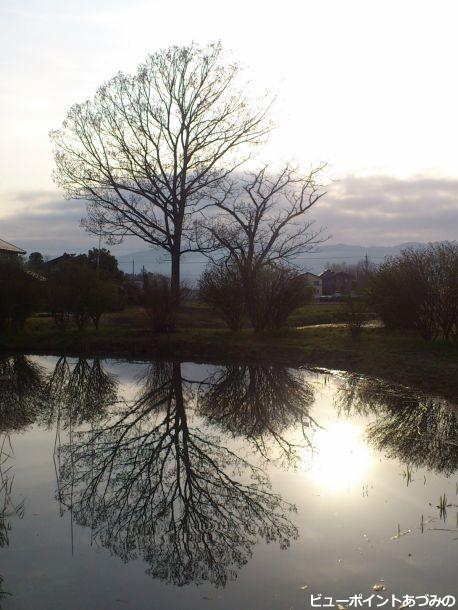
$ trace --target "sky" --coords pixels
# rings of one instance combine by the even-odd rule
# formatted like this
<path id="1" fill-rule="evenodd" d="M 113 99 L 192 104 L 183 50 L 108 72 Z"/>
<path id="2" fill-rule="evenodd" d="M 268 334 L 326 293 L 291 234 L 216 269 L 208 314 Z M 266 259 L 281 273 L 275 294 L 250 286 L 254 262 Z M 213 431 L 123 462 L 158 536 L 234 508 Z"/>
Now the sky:
<path id="1" fill-rule="evenodd" d="M 368 245 L 457 238 L 458 216 L 458 161 L 456 153 L 458 138 L 458 81 L 456 77 L 458 4 L 454 1 L 390 0 L 287 0 L 276 2 L 236 0 L 223 4 L 208 0 L 185 1 L 99 0 L 0 0 L 0 127 L 3 141 L 0 150 L 0 237 L 24 247 L 52 253 L 94 245 L 94 239 L 78 227 L 85 210 L 81 202 L 68 202 L 52 181 L 53 162 L 48 132 L 60 126 L 71 104 L 90 98 L 98 86 L 120 71 L 133 72 L 149 53 L 172 44 L 205 43 L 219 39 L 246 68 L 255 89 L 272 91 L 277 97 L 273 113 L 277 127 L 262 157 L 273 162 L 292 159 L 305 168 L 320 161 L 327 161 L 328 194 L 313 212 L 318 224 L 327 226 L 332 241 Z M 129 242 L 119 247 L 120 251 L 139 250 L 142 244 Z"/>

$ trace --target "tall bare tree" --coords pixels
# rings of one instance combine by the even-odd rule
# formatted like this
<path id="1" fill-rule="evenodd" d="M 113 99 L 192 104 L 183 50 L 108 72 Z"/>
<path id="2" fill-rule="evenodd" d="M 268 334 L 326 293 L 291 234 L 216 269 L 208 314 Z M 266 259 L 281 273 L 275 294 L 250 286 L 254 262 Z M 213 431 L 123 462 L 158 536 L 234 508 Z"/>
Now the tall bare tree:
<path id="1" fill-rule="evenodd" d="M 114 243 L 128 236 L 137 236 L 152 246 L 161 248 L 170 254 L 172 290 L 179 295 L 181 254 L 195 250 L 190 231 L 195 213 L 205 205 L 208 193 L 250 156 L 251 145 L 261 143 L 271 127 L 267 118 L 268 104 L 251 101 L 244 87 L 239 84 L 241 73 L 239 63 L 228 63 L 220 42 L 202 48 L 194 44 L 184 47 L 173 47 L 151 54 L 133 77 L 121 73 L 99 88 L 94 98 L 71 108 L 62 128 L 51 133 L 56 164 L 55 179 L 69 197 L 88 201 L 88 215 L 84 223 L 87 229 Z"/>

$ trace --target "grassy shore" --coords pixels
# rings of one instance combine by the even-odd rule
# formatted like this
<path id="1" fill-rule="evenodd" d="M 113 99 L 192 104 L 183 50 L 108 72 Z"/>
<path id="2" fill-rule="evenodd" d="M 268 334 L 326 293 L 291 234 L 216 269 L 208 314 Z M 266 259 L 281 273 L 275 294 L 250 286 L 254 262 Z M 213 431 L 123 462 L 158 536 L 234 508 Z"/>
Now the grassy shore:
<path id="1" fill-rule="evenodd" d="M 94 355 L 127 358 L 153 358 L 191 360 L 199 362 L 249 362 L 272 363 L 294 366 L 326 367 L 377 376 L 386 380 L 422 389 L 454 400 L 458 395 L 458 347 L 439 342 L 429 344 L 412 334 L 387 332 L 381 328 L 366 328 L 359 339 L 351 340 L 345 328 L 322 327 L 289 328 L 279 332 L 256 335 L 248 329 L 235 334 L 223 329 L 194 327 L 167 335 L 155 335 L 145 329 L 140 318 L 134 322 L 128 317 L 121 323 L 107 323 L 98 331 L 91 329 L 80 332 L 73 330 L 63 332 L 56 329 L 49 320 L 31 320 L 22 334 L 3 334 L 0 338 L 0 350 L 7 352 L 17 351 L 31 353 Z"/>

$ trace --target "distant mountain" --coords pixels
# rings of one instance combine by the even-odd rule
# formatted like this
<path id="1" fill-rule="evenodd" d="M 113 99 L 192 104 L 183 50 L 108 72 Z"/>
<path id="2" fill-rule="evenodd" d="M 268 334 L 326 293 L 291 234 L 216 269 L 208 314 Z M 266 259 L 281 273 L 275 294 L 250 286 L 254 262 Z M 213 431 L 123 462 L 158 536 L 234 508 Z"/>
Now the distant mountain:
<path id="1" fill-rule="evenodd" d="M 366 246 L 343 244 L 322 245 L 313 252 L 304 255 L 297 259 L 296 263 L 306 271 L 310 271 L 319 274 L 326 268 L 328 263 L 343 263 L 352 264 L 364 259 L 366 255 L 371 262 L 379 263 L 389 256 L 396 256 L 404 249 L 410 246 L 419 246 L 419 243 L 413 242 L 390 246 Z M 156 250 L 150 249 L 117 256 L 120 268 L 127 273 L 139 273 L 143 267 L 150 272 L 169 274 L 170 265 L 168 257 Z M 198 279 L 206 265 L 206 259 L 202 255 L 196 254 L 184 255 L 182 262 L 182 270 L 183 278 L 192 284 Z"/>

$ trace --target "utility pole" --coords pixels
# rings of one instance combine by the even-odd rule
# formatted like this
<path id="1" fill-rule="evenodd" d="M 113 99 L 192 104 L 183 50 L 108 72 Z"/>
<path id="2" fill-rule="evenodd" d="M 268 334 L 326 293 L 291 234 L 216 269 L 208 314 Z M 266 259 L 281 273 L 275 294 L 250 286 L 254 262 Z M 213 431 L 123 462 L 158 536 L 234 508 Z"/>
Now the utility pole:
<path id="1" fill-rule="evenodd" d="M 97 255 L 97 279 L 100 279 L 100 260 L 101 242 L 101 232 L 99 232 L 98 248 Z"/>

